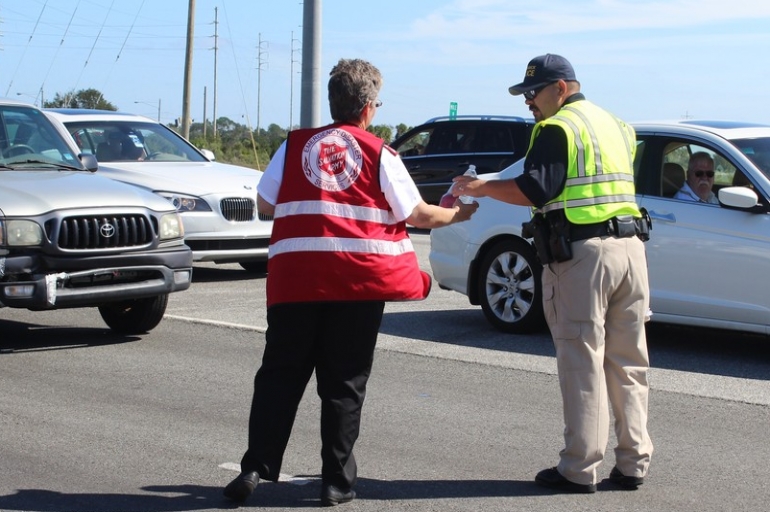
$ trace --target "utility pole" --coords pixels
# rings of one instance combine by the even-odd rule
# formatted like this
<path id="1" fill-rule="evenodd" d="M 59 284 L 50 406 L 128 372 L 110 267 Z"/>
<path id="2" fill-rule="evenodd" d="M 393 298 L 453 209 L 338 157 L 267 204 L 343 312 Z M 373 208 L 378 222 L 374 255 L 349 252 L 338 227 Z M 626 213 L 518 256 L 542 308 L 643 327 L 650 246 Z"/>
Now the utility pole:
<path id="1" fill-rule="evenodd" d="M 301 103 L 301 116 L 300 124 L 302 128 L 318 127 L 321 123 L 319 95 L 320 87 L 321 43 L 321 0 L 303 0 L 303 30 L 302 53 L 302 80 Z"/>
<path id="2" fill-rule="evenodd" d="M 207 119 L 206 115 L 207 105 L 207 91 L 206 86 L 204 86 L 203 99 L 203 137 L 204 141 L 206 140 L 207 128 Z"/>
<path id="3" fill-rule="evenodd" d="M 261 75 L 263 68 L 263 64 L 267 66 L 269 61 L 263 60 L 263 55 L 268 56 L 269 43 L 261 40 L 261 33 L 259 33 L 258 50 L 258 65 L 257 69 L 258 73 L 257 107 L 257 114 L 256 133 L 259 137 L 260 121 L 260 111 L 261 89 Z"/>
<path id="4" fill-rule="evenodd" d="M 214 39 L 214 74 L 213 107 L 213 137 L 217 138 L 217 64 L 218 42 L 218 8 L 215 6 L 215 17 L 214 24 L 215 28 Z"/>
<path id="5" fill-rule="evenodd" d="M 295 59 L 295 52 L 301 51 L 294 48 L 294 43 L 300 41 L 294 38 L 294 33 L 292 30 L 291 37 L 291 53 L 290 57 L 291 61 L 290 68 L 290 102 L 289 123 L 288 130 L 291 131 L 293 124 L 293 100 L 294 78 L 294 64 L 300 62 Z"/>
<path id="6" fill-rule="evenodd" d="M 188 16 L 187 37 L 185 59 L 184 77 L 183 98 L 182 127 L 182 135 L 185 139 L 189 139 L 191 119 L 190 114 L 190 90 L 192 69 L 193 47 L 194 22 L 195 0 L 189 0 L 188 9 Z"/>

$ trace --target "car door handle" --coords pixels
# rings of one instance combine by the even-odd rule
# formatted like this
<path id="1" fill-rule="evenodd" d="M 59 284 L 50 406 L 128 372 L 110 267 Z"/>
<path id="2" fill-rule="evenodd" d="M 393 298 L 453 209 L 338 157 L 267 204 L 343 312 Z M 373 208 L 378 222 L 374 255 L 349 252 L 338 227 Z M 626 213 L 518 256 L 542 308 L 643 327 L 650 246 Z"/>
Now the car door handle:
<path id="1" fill-rule="evenodd" d="M 672 213 L 659 213 L 653 210 L 649 211 L 649 215 L 654 221 L 658 221 L 671 222 L 671 223 L 676 222 L 676 216 Z"/>
<path id="2" fill-rule="evenodd" d="M 420 169 L 420 165 L 412 165 L 414 166 L 409 166 L 408 169 L 409 171 L 416 170 Z"/>
<path id="3" fill-rule="evenodd" d="M 463 167 L 467 168 L 470 164 L 470 162 L 466 161 L 467 162 L 462 162 L 457 164 L 458 167 Z"/>

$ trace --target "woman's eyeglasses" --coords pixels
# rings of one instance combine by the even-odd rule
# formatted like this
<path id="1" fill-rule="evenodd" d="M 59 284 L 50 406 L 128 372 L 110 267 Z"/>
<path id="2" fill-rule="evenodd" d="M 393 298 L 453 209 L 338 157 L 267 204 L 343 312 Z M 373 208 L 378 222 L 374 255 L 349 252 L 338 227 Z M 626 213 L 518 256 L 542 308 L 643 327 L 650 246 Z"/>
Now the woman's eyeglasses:
<path id="1" fill-rule="evenodd" d="M 704 175 L 708 177 L 709 178 L 713 178 L 715 174 L 714 171 L 695 171 L 694 173 L 696 177 L 700 178 L 704 177 Z"/>

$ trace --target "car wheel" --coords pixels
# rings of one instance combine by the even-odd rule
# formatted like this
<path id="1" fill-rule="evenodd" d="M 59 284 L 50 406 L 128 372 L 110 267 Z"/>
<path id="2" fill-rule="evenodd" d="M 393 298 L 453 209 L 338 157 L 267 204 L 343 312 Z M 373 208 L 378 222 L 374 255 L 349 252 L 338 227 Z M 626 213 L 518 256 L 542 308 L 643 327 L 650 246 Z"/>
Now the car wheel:
<path id="1" fill-rule="evenodd" d="M 240 266 L 245 270 L 251 273 L 266 273 L 267 269 L 267 261 L 245 261 L 243 262 L 239 262 Z"/>
<path id="2" fill-rule="evenodd" d="M 522 240 L 506 239 L 496 243 L 483 255 L 478 275 L 479 297 L 482 309 L 487 319 L 495 328 L 507 333 L 525 333 L 540 330 L 545 326 L 542 301 L 541 266 L 531 245 Z"/>
<path id="3" fill-rule="evenodd" d="M 159 324 L 163 317 L 167 306 L 168 294 L 155 297 L 123 301 L 102 306 L 98 308 L 101 315 L 106 324 L 114 331 L 123 334 L 136 334 L 145 333 L 151 330 Z"/>

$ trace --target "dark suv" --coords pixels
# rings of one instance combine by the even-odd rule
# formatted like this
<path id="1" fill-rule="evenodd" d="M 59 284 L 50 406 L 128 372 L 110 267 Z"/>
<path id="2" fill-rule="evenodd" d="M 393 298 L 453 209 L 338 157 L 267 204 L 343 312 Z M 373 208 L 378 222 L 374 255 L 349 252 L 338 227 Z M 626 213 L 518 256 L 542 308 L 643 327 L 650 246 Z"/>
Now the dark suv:
<path id="1" fill-rule="evenodd" d="M 441 197 L 449 188 L 453 177 L 463 174 L 471 164 L 475 165 L 478 174 L 500 171 L 525 156 L 535 120 L 509 116 L 457 116 L 456 118 L 436 117 L 410 130 L 395 140 L 391 145 L 399 154 L 426 202 L 432 204 L 438 204 Z"/>

